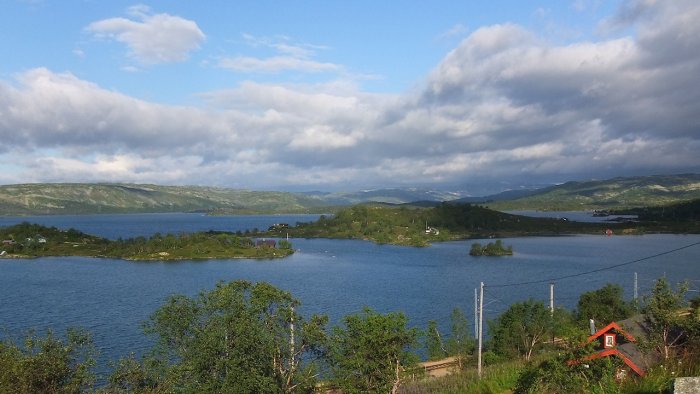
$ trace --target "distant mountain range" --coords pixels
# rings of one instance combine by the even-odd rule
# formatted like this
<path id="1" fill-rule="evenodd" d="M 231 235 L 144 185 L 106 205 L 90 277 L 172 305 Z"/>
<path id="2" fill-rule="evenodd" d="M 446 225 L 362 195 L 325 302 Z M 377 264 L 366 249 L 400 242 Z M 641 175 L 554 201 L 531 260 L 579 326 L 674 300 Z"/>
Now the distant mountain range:
<path id="1" fill-rule="evenodd" d="M 34 184 L 8 185 L 0 186 L 0 215 L 84 214 L 103 213 L 174 212 L 207 212 L 225 214 L 268 213 L 326 213 L 334 207 L 370 202 L 429 206 L 444 201 L 483 204 L 497 210 L 567 210 L 620 209 L 670 204 L 700 198 L 700 174 L 683 174 L 681 175 L 633 177 L 596 181 L 574 182 L 533 190 L 513 190 L 482 197 L 466 197 L 464 193 L 413 188 L 400 189 L 396 188 L 334 193 L 316 192 L 299 193 L 245 190 L 196 186 L 168 186 L 133 184 L 88 183 Z"/>
<path id="2" fill-rule="evenodd" d="M 527 195 L 515 199 L 499 198 L 492 198 L 500 195 L 485 197 L 484 201 L 490 208 L 498 210 L 580 210 L 607 209 L 621 209 L 667 205 L 696 199 L 700 199 L 700 174 L 680 174 L 678 175 L 665 175 L 624 177 L 602 180 L 568 182 L 563 184 L 536 190 Z"/>
<path id="3" fill-rule="evenodd" d="M 326 203 L 315 198 L 293 193 L 239 190 L 222 188 L 193 186 L 166 186 L 135 184 L 24 184 L 0 186 L 0 214 L 7 215 L 122 213 L 217 211 L 235 214 L 272 212 L 310 212 Z"/>

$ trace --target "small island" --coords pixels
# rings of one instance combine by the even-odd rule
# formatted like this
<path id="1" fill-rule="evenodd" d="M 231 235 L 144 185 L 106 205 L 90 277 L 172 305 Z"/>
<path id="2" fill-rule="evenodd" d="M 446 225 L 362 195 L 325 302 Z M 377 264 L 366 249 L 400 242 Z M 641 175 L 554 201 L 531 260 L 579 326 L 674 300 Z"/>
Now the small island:
<path id="1" fill-rule="evenodd" d="M 469 254 L 473 256 L 508 256 L 513 254 L 512 246 L 504 247 L 501 240 L 497 240 L 496 243 L 490 242 L 485 246 L 483 246 L 479 243 L 473 243 L 470 250 Z"/>
<path id="2" fill-rule="evenodd" d="M 65 230 L 25 222 L 13 226 L 0 228 L 0 258 L 28 258 L 58 256 L 78 256 L 112 258 L 143 261 L 154 260 L 162 261 L 169 260 L 223 259 L 241 258 L 264 259 L 285 257 L 294 253 L 291 243 L 285 240 L 263 239 L 253 239 L 238 233 L 215 231 L 162 235 L 157 233 L 150 237 L 138 237 L 126 239 L 111 240 L 87 234 L 74 229 Z"/>

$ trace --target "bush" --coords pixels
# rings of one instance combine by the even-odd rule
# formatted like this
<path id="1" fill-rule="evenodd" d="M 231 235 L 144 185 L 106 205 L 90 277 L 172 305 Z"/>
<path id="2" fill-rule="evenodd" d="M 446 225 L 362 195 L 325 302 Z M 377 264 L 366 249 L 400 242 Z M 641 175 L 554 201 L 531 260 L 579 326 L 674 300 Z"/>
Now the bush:
<path id="1" fill-rule="evenodd" d="M 26 337 L 23 345 L 18 345 L 10 340 L 4 340 L 0 342 L 0 392 L 5 393 L 29 394 L 38 393 L 58 393 L 63 394 L 78 393 L 91 389 L 96 375 L 91 370 L 95 363 L 95 350 L 89 334 L 81 330 L 68 329 L 65 340 L 57 339 L 52 332 L 48 331 L 44 337 L 40 337 L 30 332 Z"/>

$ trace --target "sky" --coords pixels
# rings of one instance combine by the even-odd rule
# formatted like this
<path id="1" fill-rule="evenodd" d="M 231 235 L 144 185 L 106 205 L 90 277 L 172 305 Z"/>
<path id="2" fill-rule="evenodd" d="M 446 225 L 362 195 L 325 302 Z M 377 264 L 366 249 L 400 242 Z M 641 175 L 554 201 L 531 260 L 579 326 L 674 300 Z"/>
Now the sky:
<path id="1" fill-rule="evenodd" d="M 476 195 L 527 186 L 623 176 L 700 172 L 700 7 L 698 0 L 408 1 L 203 1 L 167 0 L 144 2 L 81 0 L 0 0 L 0 184 L 51 182 L 115 182 L 218 186 L 256 190 L 341 191 L 391 187 L 415 187 L 462 191 Z"/>

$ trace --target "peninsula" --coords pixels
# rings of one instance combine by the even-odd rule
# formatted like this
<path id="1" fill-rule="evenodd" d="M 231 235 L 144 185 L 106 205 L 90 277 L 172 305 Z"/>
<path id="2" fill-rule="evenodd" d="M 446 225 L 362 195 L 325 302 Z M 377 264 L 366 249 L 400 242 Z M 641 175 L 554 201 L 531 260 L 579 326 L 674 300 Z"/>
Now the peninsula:
<path id="1" fill-rule="evenodd" d="M 655 215 L 648 218 L 639 212 L 640 219 L 635 221 L 601 222 L 578 222 L 564 218 L 541 218 L 516 215 L 492 210 L 479 205 L 447 202 L 431 207 L 412 205 L 363 204 L 339 210 L 333 217 L 321 216 L 317 222 L 299 223 L 295 226 L 282 229 L 272 228 L 263 234 L 272 237 L 321 238 L 360 239 L 382 244 L 390 244 L 412 246 L 427 246 L 435 242 L 470 239 L 484 239 L 526 236 L 548 236 L 590 234 L 623 234 L 628 235 L 650 233 L 700 233 L 700 199 L 690 202 L 646 210 L 642 212 L 664 212 L 663 216 Z"/>
<path id="2" fill-rule="evenodd" d="M 0 258 L 27 258 L 57 256 L 79 256 L 113 258 L 144 261 L 153 260 L 163 261 L 170 260 L 223 259 L 241 258 L 264 259 L 286 257 L 294 252 L 291 243 L 285 240 L 255 239 L 228 232 L 199 232 L 190 234 L 168 235 L 155 234 L 149 238 L 141 237 L 113 240 L 93 236 L 74 229 L 64 230 L 25 222 L 13 226 L 0 228 Z"/>

